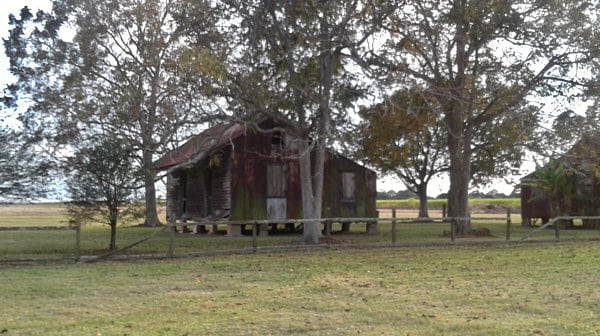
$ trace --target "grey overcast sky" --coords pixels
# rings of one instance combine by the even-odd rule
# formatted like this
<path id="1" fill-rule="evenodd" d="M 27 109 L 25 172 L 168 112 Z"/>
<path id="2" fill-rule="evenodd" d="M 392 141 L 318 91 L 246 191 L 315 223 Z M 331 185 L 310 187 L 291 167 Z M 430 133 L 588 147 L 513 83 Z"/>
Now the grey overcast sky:
<path id="1" fill-rule="evenodd" d="M 10 27 L 8 23 L 8 17 L 11 13 L 18 16 L 22 7 L 28 6 L 35 13 L 38 9 L 47 10 L 51 9 L 51 0 L 0 0 L 0 36 L 3 40 L 7 38 Z M 4 52 L 3 46 L 2 44 L 0 55 L 0 82 L 1 88 L 10 81 L 11 77 L 8 71 L 9 64 Z"/>

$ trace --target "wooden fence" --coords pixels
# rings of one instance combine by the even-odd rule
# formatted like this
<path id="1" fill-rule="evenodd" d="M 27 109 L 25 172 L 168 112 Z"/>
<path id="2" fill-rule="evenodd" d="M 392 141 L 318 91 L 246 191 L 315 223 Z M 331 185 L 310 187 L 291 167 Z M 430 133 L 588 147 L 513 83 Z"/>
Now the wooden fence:
<path id="1" fill-rule="evenodd" d="M 75 221 L 74 225 L 64 226 L 38 226 L 16 227 L 0 227 L 0 231 L 23 231 L 21 232 L 30 231 L 60 231 L 71 230 L 75 231 L 74 255 L 75 259 L 79 259 L 81 255 L 81 225 L 80 221 Z"/>
<path id="2" fill-rule="evenodd" d="M 81 256 L 81 224 L 77 222 L 70 226 L 36 227 L 0 227 L 0 231 L 28 231 L 71 230 L 75 231 L 74 253 L 74 259 L 78 261 L 85 261 L 89 262 L 114 257 L 127 250 L 146 241 L 160 233 L 168 233 L 168 244 L 167 251 L 163 254 L 158 254 L 139 256 L 141 258 L 171 258 L 176 256 L 175 249 L 177 231 L 181 231 L 185 227 L 205 225 L 243 224 L 252 226 L 252 241 L 251 250 L 243 249 L 232 251 L 220 251 L 191 253 L 195 255 L 225 253 L 256 252 L 260 249 L 277 249 L 275 246 L 258 247 L 259 228 L 273 224 L 282 224 L 281 220 L 253 220 L 236 222 L 228 221 L 220 221 L 196 223 L 192 222 L 178 223 L 168 223 L 168 225 L 157 230 L 143 238 L 118 250 L 95 256 Z M 382 247 L 399 246 L 398 239 L 398 225 L 405 223 L 436 223 L 448 225 L 449 239 L 448 244 L 454 244 L 457 237 L 455 226 L 456 221 L 469 220 L 474 218 L 442 218 L 432 219 L 398 218 L 393 208 L 391 217 L 381 218 L 343 218 L 305 219 L 291 219 L 284 222 L 299 224 L 318 221 L 323 224 L 325 240 L 323 244 L 315 246 L 328 246 L 332 234 L 332 224 L 349 222 L 358 223 L 373 223 L 386 222 L 391 223 L 391 234 L 389 244 L 377 243 Z M 600 217 L 557 217 L 542 226 L 531 231 L 518 240 L 512 240 L 511 234 L 512 228 L 511 214 L 508 210 L 505 217 L 494 217 L 476 218 L 479 221 L 483 220 L 490 221 L 506 221 L 505 240 L 497 240 L 477 241 L 482 244 L 491 243 L 512 242 L 517 243 L 528 239 L 540 231 L 550 227 L 554 228 L 554 235 L 555 241 L 559 241 L 561 237 L 560 223 L 566 220 L 582 219 L 589 219 L 600 220 Z M 292 248 L 291 246 L 278 246 L 283 250 Z M 129 255 L 122 258 L 136 258 L 136 256 Z M 301 248 L 309 248 L 314 246 L 308 245 Z M 353 246 L 361 248 L 360 243 Z M 296 244 L 293 248 L 300 248 Z M 372 244 L 368 247 L 377 247 Z M 11 260 L 0 260 L 4 262 Z"/>
<path id="3" fill-rule="evenodd" d="M 370 223 L 387 222 L 391 222 L 392 227 L 391 234 L 391 245 L 396 246 L 398 241 L 397 236 L 397 227 L 399 223 L 418 223 L 422 222 L 433 223 L 447 223 L 449 226 L 449 235 L 451 242 L 455 242 L 457 236 L 456 231 L 456 223 L 459 221 L 471 220 L 470 217 L 461 218 L 457 217 L 444 217 L 436 219 L 428 218 L 398 218 L 396 215 L 396 209 L 392 208 L 392 217 L 386 218 L 334 218 L 312 219 L 265 220 L 235 221 L 176 222 L 169 222 L 167 228 L 170 233 L 170 237 L 169 248 L 167 254 L 170 257 L 174 256 L 174 239 L 176 231 L 186 228 L 200 226 L 225 225 L 252 225 L 252 250 L 258 251 L 258 228 L 274 224 L 288 223 L 299 224 L 319 222 L 323 224 L 326 243 L 331 237 L 332 223 L 346 223 L 350 222 L 357 223 L 366 223 L 367 226 Z M 488 217 L 484 220 L 506 221 L 506 240 L 511 240 L 511 215 L 510 210 L 507 210 L 506 217 Z"/>

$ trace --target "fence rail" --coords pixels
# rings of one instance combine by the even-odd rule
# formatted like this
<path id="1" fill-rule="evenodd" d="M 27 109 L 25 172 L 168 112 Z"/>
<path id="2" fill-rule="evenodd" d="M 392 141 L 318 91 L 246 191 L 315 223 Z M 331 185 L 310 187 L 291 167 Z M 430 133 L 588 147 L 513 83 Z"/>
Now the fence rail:
<path id="1" fill-rule="evenodd" d="M 565 221 L 584 220 L 600 220 L 600 216 L 559 216 L 551 219 L 551 220 L 530 232 L 519 240 L 523 241 L 527 239 L 534 234 L 543 230 L 549 227 L 553 227 L 554 229 L 556 242 L 560 240 L 561 230 L 561 223 L 564 223 Z"/>
<path id="2" fill-rule="evenodd" d="M 8 227 L 0 227 L 0 231 L 8 232 L 15 231 L 19 232 L 34 231 L 75 231 L 75 239 L 73 255 L 77 261 L 81 256 L 81 224 L 79 218 L 73 225 L 63 226 L 32 226 L 18 227 L 14 226 Z"/>
<path id="3" fill-rule="evenodd" d="M 495 221 L 495 225 L 505 221 L 505 237 L 498 236 L 498 226 L 495 230 L 496 238 L 485 240 L 479 240 L 475 243 L 483 243 L 522 242 L 548 228 L 554 228 L 554 241 L 561 241 L 561 223 L 570 220 L 600 220 L 600 216 L 567 216 L 557 217 L 539 227 L 525 233 L 521 227 L 518 231 L 525 235 L 514 241 L 511 236 L 513 232 L 510 210 L 506 212 L 506 216 L 482 217 L 468 217 L 458 218 L 448 217 L 420 219 L 414 218 L 397 217 L 395 209 L 391 209 L 392 216 L 380 218 L 334 218 L 312 219 L 264 220 L 234 221 L 170 222 L 165 226 L 142 238 L 136 237 L 136 241 L 119 250 L 99 255 L 82 256 L 81 249 L 81 226 L 77 220 L 72 226 L 32 227 L 0 227 L 0 232 L 19 231 L 75 231 L 75 241 L 71 259 L 82 261 L 94 261 L 109 258 L 119 258 L 124 257 L 125 252 L 131 248 L 158 236 L 162 243 L 155 251 L 165 251 L 161 253 L 153 252 L 143 257 L 152 258 L 173 257 L 183 255 L 201 255 L 225 253 L 219 250 L 200 252 L 204 250 L 191 250 L 187 245 L 180 245 L 186 251 L 180 254 L 176 254 L 177 244 L 182 244 L 184 240 L 176 239 L 178 230 L 184 227 L 233 224 L 238 225 L 248 225 L 252 227 L 251 236 L 251 247 L 244 248 L 240 244 L 238 251 L 245 252 L 262 250 L 311 248 L 310 246 L 290 245 L 275 246 L 272 242 L 259 239 L 259 228 L 264 225 L 288 223 L 301 224 L 318 222 L 322 224 L 325 238 L 321 247 L 329 245 L 331 241 L 333 223 L 387 223 L 385 234 L 379 235 L 375 243 L 358 240 L 356 244 L 348 246 L 358 247 L 379 247 L 399 246 L 399 229 L 403 228 L 406 234 L 408 226 L 401 224 L 424 223 L 441 224 L 441 228 L 447 225 L 449 241 L 445 240 L 446 244 L 454 244 L 457 237 L 456 230 L 456 223 L 463 220 L 489 221 Z M 441 240 L 436 238 L 434 244 L 443 244 L 444 240 L 439 236 Z M 424 240 L 420 243 L 427 245 L 433 242 Z M 417 241 L 402 245 L 419 245 Z M 0 256 L 2 262 L 11 261 L 5 259 Z M 474 244 L 473 240 L 464 244 Z M 265 243 L 259 248 L 259 242 Z M 235 253 L 232 249 L 228 251 Z"/>

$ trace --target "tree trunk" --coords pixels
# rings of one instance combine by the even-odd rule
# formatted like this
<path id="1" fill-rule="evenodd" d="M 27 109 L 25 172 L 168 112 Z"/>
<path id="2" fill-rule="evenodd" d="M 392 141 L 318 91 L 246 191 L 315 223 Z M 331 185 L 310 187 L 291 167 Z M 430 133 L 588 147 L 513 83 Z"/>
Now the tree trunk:
<path id="1" fill-rule="evenodd" d="M 144 163 L 144 171 L 145 199 L 145 217 L 144 226 L 151 227 L 155 227 L 161 225 L 161 224 L 158 218 L 156 197 L 155 180 L 156 174 L 154 170 L 150 168 L 152 161 L 152 153 L 149 151 L 144 151 L 143 155 Z"/>
<path id="2" fill-rule="evenodd" d="M 117 248 L 116 242 L 117 220 L 115 219 L 111 219 L 109 224 L 111 229 L 110 233 L 110 237 L 109 250 L 112 251 L 116 250 Z"/>
<path id="3" fill-rule="evenodd" d="M 315 206 L 314 215 L 316 219 L 321 219 L 322 217 L 323 192 L 324 176 L 325 149 L 324 146 L 319 146 L 315 152 L 315 159 L 313 175 L 313 186 L 314 202 Z"/>
<path id="4" fill-rule="evenodd" d="M 417 186 L 417 195 L 419 198 L 419 213 L 418 218 L 424 218 L 429 219 L 427 197 L 427 184 L 425 183 L 426 184 L 421 184 Z"/>
<path id="5" fill-rule="evenodd" d="M 471 232 L 471 224 L 469 219 L 468 206 L 468 190 L 470 175 L 470 150 L 465 147 L 470 145 L 470 143 L 465 135 L 463 123 L 463 119 L 460 112 L 454 111 L 446 115 L 446 119 L 449 130 L 448 140 L 448 144 L 450 160 L 450 186 L 448 204 L 448 217 L 452 217 L 457 234 L 460 235 Z"/>
<path id="6" fill-rule="evenodd" d="M 315 199 L 313 191 L 310 148 L 308 144 L 308 139 L 299 139 L 294 142 L 299 155 L 301 193 L 302 199 L 303 219 L 316 219 L 316 214 Z M 310 244 L 318 244 L 320 235 L 319 228 L 319 222 L 316 221 L 312 222 L 305 222 L 303 225 L 303 238 L 305 243 Z"/>
<path id="7" fill-rule="evenodd" d="M 319 100 L 318 123 L 317 145 L 315 153 L 315 158 L 314 169 L 312 174 L 314 209 L 313 218 L 318 219 L 322 218 L 323 191 L 324 179 L 324 170 L 327 146 L 331 125 L 330 104 L 332 84 L 333 68 L 332 41 L 331 31 L 327 15 L 323 15 L 320 25 L 321 31 L 323 37 L 321 41 L 320 70 L 319 78 L 320 86 Z M 313 228 L 316 232 L 311 231 L 311 242 L 318 242 L 318 238 L 323 235 L 319 229 L 321 222 L 316 222 L 316 228 Z M 307 241 L 307 235 L 304 240 Z M 328 7 L 325 3 L 324 7 Z M 327 12 L 327 8 L 323 9 Z"/>
<path id="8" fill-rule="evenodd" d="M 457 30 L 455 35 L 456 65 L 456 72 L 449 74 L 453 85 L 442 92 L 447 97 L 442 97 L 440 101 L 445 101 L 444 108 L 445 118 L 448 129 L 448 143 L 450 162 L 449 218 L 451 216 L 458 236 L 471 232 L 471 225 L 468 212 L 468 190 L 470 179 L 471 139 L 469 127 L 473 127 L 469 124 L 464 124 L 469 120 L 470 112 L 473 102 L 473 96 L 469 97 L 466 89 L 467 83 L 467 73 L 468 53 L 466 44 L 468 39 L 468 25 L 464 19 L 467 14 L 466 2 L 458 1 L 454 3 L 455 17 Z"/>
<path id="9" fill-rule="evenodd" d="M 161 224 L 158 218 L 156 196 L 156 191 L 154 183 L 154 177 L 147 179 L 146 183 L 145 194 L 145 217 L 144 226 L 153 227 L 160 226 Z"/>
<path id="10" fill-rule="evenodd" d="M 317 146 L 315 154 L 314 171 L 311 162 L 311 157 L 309 147 L 308 139 L 302 139 L 302 145 L 299 152 L 301 153 L 300 162 L 300 168 L 304 218 L 317 219 L 321 219 L 322 212 L 324 174 L 324 168 L 327 140 L 329 136 L 331 124 L 330 105 L 333 70 L 332 39 L 328 18 L 325 14 L 321 19 L 320 26 L 322 36 L 320 50 L 321 48 L 319 81 L 320 87 L 319 98 Z M 303 236 L 305 243 L 317 244 L 322 234 L 320 230 L 320 221 L 309 222 L 304 224 Z"/>

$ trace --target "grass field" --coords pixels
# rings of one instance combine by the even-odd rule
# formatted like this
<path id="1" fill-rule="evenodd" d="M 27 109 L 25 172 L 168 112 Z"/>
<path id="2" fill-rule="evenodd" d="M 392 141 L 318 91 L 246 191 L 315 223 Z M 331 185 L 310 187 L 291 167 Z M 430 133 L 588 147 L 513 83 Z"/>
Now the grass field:
<path id="1" fill-rule="evenodd" d="M 600 273 L 600 244 L 588 241 L 552 243 L 504 244 L 505 222 L 500 214 L 479 214 L 473 221 L 474 227 L 488 227 L 492 236 L 459 238 L 457 243 L 484 240 L 497 242 L 492 246 L 425 246 L 429 243 L 449 242 L 443 231 L 449 228 L 446 223 L 399 223 L 397 243 L 421 246 L 367 249 L 353 247 L 390 244 L 391 222 L 380 222 L 377 235 L 364 235 L 364 225 L 354 225 L 350 234 L 334 234 L 331 247 L 316 250 L 278 251 L 187 258 L 144 261 L 107 261 L 96 263 L 61 263 L 40 261 L 49 258 L 73 258 L 74 231 L 0 231 L 0 334 L 9 335 L 443 335 L 600 335 L 600 287 L 596 286 Z M 0 206 L 1 226 L 65 225 L 60 208 L 44 205 Z M 252 238 L 178 234 L 174 236 L 176 254 L 251 248 Z M 82 253 L 89 256 L 104 253 L 108 244 L 108 225 L 87 225 L 82 228 Z M 170 235 L 162 232 L 127 252 L 133 254 L 166 253 Z M 155 232 L 156 228 L 124 226 L 118 229 L 118 246 L 125 246 Z M 258 239 L 259 246 L 299 245 L 300 235 L 275 235 Z M 600 238 L 598 230 L 563 230 L 562 238 Z M 518 226 L 518 215 L 513 215 L 513 239 L 518 239 L 532 230 Z M 552 229 L 535 234 L 530 240 L 546 240 L 555 237 Z M 415 217 L 414 210 L 398 210 L 398 217 Z M 39 260 L 34 263 L 13 261 L 22 258 Z M 380 213 L 389 218 L 389 210 Z"/>
<path id="2" fill-rule="evenodd" d="M 108 262 L 93 264 L 0 266 L 0 294 L 2 298 L 0 313 L 0 331 L 6 335 L 598 335 L 600 331 L 600 287 L 596 284 L 600 274 L 600 251 L 598 244 L 587 242 L 486 247 L 429 247 L 390 249 L 337 251 L 333 250 L 240 255 L 161 261 L 127 262 Z"/>

